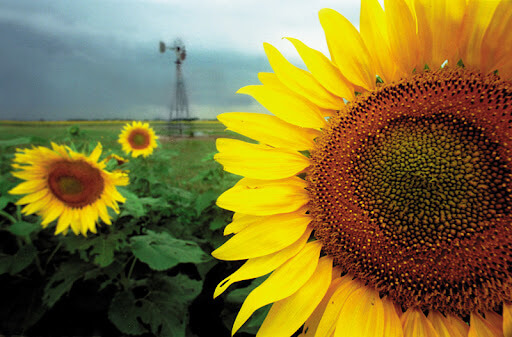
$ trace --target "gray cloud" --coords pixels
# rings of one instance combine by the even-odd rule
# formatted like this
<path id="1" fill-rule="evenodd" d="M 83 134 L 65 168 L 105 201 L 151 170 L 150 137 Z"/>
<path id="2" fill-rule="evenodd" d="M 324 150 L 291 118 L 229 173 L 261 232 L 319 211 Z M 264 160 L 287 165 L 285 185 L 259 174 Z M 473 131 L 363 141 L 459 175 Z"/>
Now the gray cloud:
<path id="1" fill-rule="evenodd" d="M 283 6 L 292 8 L 287 16 L 264 7 L 269 0 L 259 1 L 226 2 L 224 6 L 215 3 L 196 0 L 190 2 L 166 1 L 103 0 L 81 1 L 54 1 L 36 2 L 24 0 L 12 0 L 0 4 L 0 42 L 2 46 L 0 57 L 0 119 L 139 118 L 167 118 L 174 82 L 174 61 L 170 53 L 162 54 L 158 52 L 158 40 L 169 42 L 180 35 L 186 43 L 188 55 L 183 68 L 192 114 L 202 118 L 213 118 L 220 112 L 255 108 L 253 100 L 249 97 L 235 94 L 236 90 L 245 85 L 258 83 L 257 72 L 271 71 L 261 46 L 263 41 L 270 41 L 288 35 L 299 37 L 321 29 L 311 3 L 286 1 Z M 305 13 L 309 13 L 309 20 L 316 23 L 314 29 L 304 22 Z M 278 39 L 277 45 L 287 43 Z M 298 60 L 295 54 L 291 59 Z"/>

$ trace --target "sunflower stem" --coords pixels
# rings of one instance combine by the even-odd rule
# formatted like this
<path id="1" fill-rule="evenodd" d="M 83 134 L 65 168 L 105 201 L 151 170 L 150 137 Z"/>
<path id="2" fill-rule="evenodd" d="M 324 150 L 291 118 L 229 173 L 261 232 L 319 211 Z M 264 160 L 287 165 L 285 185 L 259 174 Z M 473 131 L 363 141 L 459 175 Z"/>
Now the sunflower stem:
<path id="1" fill-rule="evenodd" d="M 17 220 L 16 219 L 16 218 L 6 212 L 2 210 L 0 210 L 0 215 L 1 215 L 6 218 L 10 220 L 13 224 L 19 221 Z"/>
<path id="2" fill-rule="evenodd" d="M 132 279 L 131 278 L 132 273 L 137 260 L 137 259 L 135 256 L 130 267 L 127 277 L 128 280 Z"/>
<path id="3" fill-rule="evenodd" d="M 45 269 L 44 271 L 42 267 L 41 268 L 41 263 L 39 257 L 39 255 L 36 255 L 35 258 L 35 263 L 38 270 L 41 276 L 42 274 L 42 277 L 45 273 Z"/>
<path id="4" fill-rule="evenodd" d="M 59 241 L 58 245 L 56 246 L 46 261 L 44 270 L 46 271 L 46 269 L 48 266 L 50 262 L 54 256 L 60 248 L 62 245 L 62 241 Z"/>
<path id="5" fill-rule="evenodd" d="M 17 213 L 16 211 L 18 221 L 16 222 L 20 222 L 22 220 L 21 209 L 20 205 L 16 205 L 16 207 Z"/>

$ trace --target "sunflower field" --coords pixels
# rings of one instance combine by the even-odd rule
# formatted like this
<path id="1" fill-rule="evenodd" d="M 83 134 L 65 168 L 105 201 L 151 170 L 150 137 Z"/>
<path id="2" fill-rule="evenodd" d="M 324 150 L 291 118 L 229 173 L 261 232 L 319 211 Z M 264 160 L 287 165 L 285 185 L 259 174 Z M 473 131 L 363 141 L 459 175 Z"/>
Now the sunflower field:
<path id="1" fill-rule="evenodd" d="M 152 152 L 146 156 L 133 157 L 123 152 L 118 139 L 124 123 L 109 122 L 54 123 L 50 122 L 6 123 L 0 124 L 0 289 L 2 301 L 0 309 L 0 332 L 9 335 L 40 336 L 80 335 L 137 336 L 228 336 L 237 311 L 246 295 L 260 282 L 244 282 L 232 287 L 233 291 L 213 300 L 215 286 L 241 264 L 215 260 L 210 253 L 224 242 L 222 228 L 231 221 L 232 213 L 217 207 L 214 202 L 222 192 L 236 183 L 238 177 L 225 172 L 213 159 L 216 138 L 220 136 L 239 137 L 225 131 L 221 124 L 213 122 L 197 122 L 170 128 L 164 123 L 152 123 L 151 127 L 159 137 Z M 40 212 L 29 213 L 19 201 L 22 196 L 8 193 L 23 181 L 13 176 L 16 156 L 40 148 L 50 149 L 53 144 L 88 157 L 102 143 L 99 161 L 104 163 L 106 172 L 124 172 L 130 182 L 116 188 L 122 199 L 118 210 L 108 207 L 110 226 L 99 220 L 93 231 L 62 227 L 56 235 L 59 219 L 45 224 Z M 268 309 L 262 309 L 244 327 L 239 336 L 250 336 L 255 333 Z"/>

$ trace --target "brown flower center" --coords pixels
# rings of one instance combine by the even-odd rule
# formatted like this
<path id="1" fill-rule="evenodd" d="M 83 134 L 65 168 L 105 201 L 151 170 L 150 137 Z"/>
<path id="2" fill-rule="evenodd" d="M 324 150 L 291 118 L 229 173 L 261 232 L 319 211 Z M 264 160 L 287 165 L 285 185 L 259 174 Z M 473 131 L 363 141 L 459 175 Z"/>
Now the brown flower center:
<path id="1" fill-rule="evenodd" d="M 53 164 L 49 170 L 48 181 L 50 189 L 53 195 L 70 207 L 77 208 L 92 204 L 100 197 L 104 189 L 104 180 L 101 174 L 100 170 L 83 161 L 67 161 L 63 160 Z"/>
<path id="2" fill-rule="evenodd" d="M 135 130 L 130 133 L 128 140 L 132 148 L 137 149 L 144 149 L 148 147 L 150 142 L 150 138 L 148 133 L 144 130 Z"/>
<path id="3" fill-rule="evenodd" d="M 356 100 L 344 113 L 332 118 L 311 155 L 313 165 L 308 177 L 316 237 L 323 242 L 325 252 L 334 257 L 336 264 L 407 308 L 418 307 L 424 310 L 433 309 L 462 316 L 473 310 L 497 310 L 503 301 L 512 301 L 512 229 L 510 225 L 512 204 L 510 132 L 512 109 L 509 105 L 512 95 L 512 85 L 494 76 L 484 77 L 466 70 L 446 70 L 427 72 L 379 89 Z"/>

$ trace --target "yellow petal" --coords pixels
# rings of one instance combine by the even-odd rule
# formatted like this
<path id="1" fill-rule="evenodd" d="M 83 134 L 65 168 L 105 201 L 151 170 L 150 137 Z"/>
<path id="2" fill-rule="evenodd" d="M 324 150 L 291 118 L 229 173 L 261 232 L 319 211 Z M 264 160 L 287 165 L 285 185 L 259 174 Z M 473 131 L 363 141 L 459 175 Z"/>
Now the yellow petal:
<path id="1" fill-rule="evenodd" d="M 484 73 L 488 73 L 497 69 L 501 70 L 507 63 L 511 63 L 512 47 L 512 34 L 509 33 L 512 31 L 512 1 L 501 1 L 498 5 L 484 35 L 482 41 L 481 56 L 481 71 Z"/>
<path id="2" fill-rule="evenodd" d="M 22 171 L 15 171 L 11 172 L 12 175 L 20 179 L 27 180 L 40 180 L 45 178 L 45 176 L 46 172 L 42 172 L 40 171 L 38 172 L 34 170 L 28 169 L 28 168 Z"/>
<path id="3" fill-rule="evenodd" d="M 467 329 L 463 330 L 459 329 L 459 324 L 454 324 L 440 312 L 431 310 L 428 315 L 428 319 L 432 324 L 434 328 L 440 337 L 466 337 L 469 327 L 466 323 Z M 453 321 L 459 318 L 453 317 Z"/>
<path id="4" fill-rule="evenodd" d="M 101 143 L 98 143 L 94 150 L 92 152 L 89 157 L 90 160 L 96 163 L 96 161 L 97 163 L 102 152 L 102 147 Z"/>
<path id="5" fill-rule="evenodd" d="M 308 69 L 314 77 L 322 86 L 335 95 L 346 99 L 350 101 L 354 99 L 354 91 L 353 87 L 347 79 L 342 74 L 338 68 L 324 55 L 320 52 L 307 46 L 299 40 L 290 37 L 286 38 L 292 43 L 301 57 Z"/>
<path id="6" fill-rule="evenodd" d="M 284 57 L 276 48 L 265 42 L 264 48 L 270 64 L 280 81 L 287 87 L 316 105 L 326 109 L 339 110 L 344 103 L 342 99 L 334 95 L 328 91 L 308 72 L 296 67 L 289 62 Z"/>
<path id="7" fill-rule="evenodd" d="M 270 146 L 282 148 L 286 148 L 299 151 L 308 150 L 312 148 L 314 144 L 313 140 L 321 134 L 316 130 L 299 127 L 288 123 L 275 116 L 255 113 L 232 112 L 234 113 L 226 113 L 218 115 L 217 119 L 225 125 L 227 129 L 236 132 Z"/>
<path id="8" fill-rule="evenodd" d="M 377 74 L 387 83 L 398 79 L 397 72 L 397 66 L 392 57 L 389 43 L 389 39 L 387 31 L 384 27 L 387 27 L 386 18 L 383 10 L 377 0 L 361 0 L 360 25 L 360 33 L 366 45 L 375 65 Z"/>
<path id="9" fill-rule="evenodd" d="M 384 320 L 385 320 L 383 303 L 379 296 L 378 292 L 370 287 L 361 287 L 353 292 L 347 299 L 346 303 L 341 309 L 338 320 L 336 324 L 335 337 L 384 336 Z"/>
<path id="10" fill-rule="evenodd" d="M 47 189 L 47 181 L 43 179 L 39 179 L 37 180 L 32 180 L 23 182 L 18 185 L 14 188 L 9 191 L 8 192 L 8 193 L 13 194 L 27 194 L 37 192 L 43 189 Z"/>
<path id="11" fill-rule="evenodd" d="M 251 96 L 255 99 L 269 111 L 286 122 L 302 127 L 313 128 L 315 129 L 324 127 L 326 123 L 322 115 L 319 107 L 303 98 L 288 91 L 261 85 L 251 85 L 239 89 L 237 93 L 247 94 Z"/>
<path id="12" fill-rule="evenodd" d="M 333 61 L 343 74 L 351 83 L 369 90 L 375 88 L 376 77 L 376 73 L 368 51 L 359 33 L 351 23 L 347 19 L 337 12 L 331 9 L 322 9 L 319 13 L 320 22 L 325 32 L 328 47 Z"/>
<path id="13" fill-rule="evenodd" d="M 347 299 L 353 292 L 362 287 L 362 284 L 356 281 L 352 280 L 352 276 L 346 275 L 340 279 L 342 279 L 337 288 L 329 300 L 316 331 L 315 337 L 331 336 L 335 331 L 336 326 L 339 316 L 341 310 L 346 303 L 349 307 L 351 304 L 347 303 Z"/>
<path id="14" fill-rule="evenodd" d="M 320 242 L 316 241 L 307 244 L 299 253 L 277 269 L 262 284 L 256 288 L 248 295 L 241 308 L 235 320 L 232 330 L 232 335 L 241 327 L 252 314 L 256 310 L 270 303 L 278 301 L 292 295 L 306 283 L 312 275 L 317 265 L 320 252 L 322 246 Z"/>
<path id="15" fill-rule="evenodd" d="M 21 205 L 28 204 L 35 202 L 43 198 L 49 194 L 49 189 L 43 189 L 27 195 L 26 195 L 16 202 L 17 205 Z"/>
<path id="16" fill-rule="evenodd" d="M 404 333 L 404 337 L 439 337 L 431 322 L 426 318 L 422 311 L 415 308 L 410 308 L 402 315 L 401 319 Z"/>
<path id="17" fill-rule="evenodd" d="M 46 195 L 46 196 L 39 200 L 29 204 L 22 208 L 22 213 L 26 215 L 28 215 L 33 214 L 51 206 L 57 201 L 49 194 Z"/>
<path id="18" fill-rule="evenodd" d="M 483 37 L 492 18 L 498 3 L 497 1 L 469 1 L 467 5 L 462 28 L 461 33 L 459 38 L 461 42 L 458 55 L 463 61 L 466 66 L 475 67 L 478 69 L 482 69 L 481 59 L 482 53 L 482 47 Z"/>
<path id="19" fill-rule="evenodd" d="M 275 73 L 269 73 L 261 72 L 259 73 L 258 74 L 258 78 L 263 85 L 269 87 L 274 88 L 278 88 L 282 89 L 285 88 L 284 84 L 281 82 Z"/>
<path id="20" fill-rule="evenodd" d="M 218 152 L 213 158 L 222 165 L 225 171 L 250 178 L 259 179 L 279 179 L 291 177 L 301 172 L 310 165 L 309 159 L 298 152 L 284 149 L 279 149 L 257 144 L 252 144 L 239 140 L 223 138 L 219 138 L 216 142 Z"/>
<path id="21" fill-rule="evenodd" d="M 249 226 L 256 223 L 260 222 L 263 217 L 259 216 L 250 215 L 239 213 L 234 213 L 233 215 L 232 222 L 227 225 L 224 229 L 223 235 L 227 235 L 237 233 Z"/>
<path id="22" fill-rule="evenodd" d="M 467 336 L 468 334 L 469 328 L 468 324 L 458 317 L 451 315 L 446 315 L 446 320 L 450 326 L 452 330 L 451 329 L 452 333 L 456 336 L 458 335 Z"/>
<path id="23" fill-rule="evenodd" d="M 512 304 L 507 303 L 503 303 L 503 332 L 505 337 L 509 337 L 512 336 Z"/>
<path id="24" fill-rule="evenodd" d="M 326 293 L 322 299 L 313 312 L 304 324 L 303 332 L 302 337 L 310 337 L 315 336 L 316 331 L 320 321 L 322 317 L 326 307 L 331 297 L 338 287 L 342 280 L 340 277 L 337 277 L 332 280 L 330 285 Z M 333 270 L 333 275 L 335 272 Z"/>
<path id="25" fill-rule="evenodd" d="M 424 65 L 419 64 L 419 46 L 418 37 L 416 33 L 416 23 L 414 18 L 406 3 L 402 0 L 384 0 L 385 8 L 387 27 L 392 57 L 396 63 L 401 74 L 411 74 L 415 68 L 422 70 Z"/>
<path id="26" fill-rule="evenodd" d="M 81 217 L 75 208 L 74 211 L 72 214 L 72 218 L 70 222 L 70 226 L 72 230 L 75 235 L 79 235 L 81 233 L 82 229 L 82 221 Z"/>
<path id="27" fill-rule="evenodd" d="M 242 260 L 262 256 L 276 252 L 287 247 L 297 240 L 302 236 L 311 220 L 309 215 L 297 213 L 280 214 L 264 217 L 261 221 L 246 228 L 236 234 L 219 248 L 212 252 L 212 256 L 218 259 L 225 260 Z"/>
<path id="28" fill-rule="evenodd" d="M 257 215 L 270 215 L 282 213 L 289 213 L 297 210 L 309 201 L 309 195 L 305 189 L 306 185 L 305 181 L 297 177 L 278 180 L 259 180 L 247 178 L 241 179 L 236 185 L 219 196 L 217 200 L 217 205 L 222 208 L 246 214 Z"/>
<path id="29" fill-rule="evenodd" d="M 420 64 L 428 64 L 431 69 L 438 69 L 445 60 L 453 60 L 458 48 L 460 31 L 461 31 L 466 4 L 466 0 L 417 0 L 414 2 L 416 15 L 418 22 L 418 36 L 421 47 L 421 53 L 422 57 Z"/>
<path id="30" fill-rule="evenodd" d="M 384 331 L 383 336 L 403 337 L 403 330 L 400 319 L 396 310 L 395 304 L 390 300 L 386 298 L 382 299 L 384 310 L 384 317 L 385 315 L 384 323 Z"/>
<path id="31" fill-rule="evenodd" d="M 82 234 L 85 236 L 88 230 L 92 232 L 92 233 L 96 233 L 96 221 L 98 217 L 98 213 L 95 207 L 88 205 L 82 209 Z"/>
<path id="32" fill-rule="evenodd" d="M 317 267 L 310 279 L 296 292 L 290 296 L 273 304 L 268 314 L 258 332 L 256 337 L 288 337 L 301 327 L 317 306 L 328 289 L 332 276 L 332 258 L 325 256 L 319 260 Z"/>
<path id="33" fill-rule="evenodd" d="M 310 235 L 312 230 L 308 229 L 297 241 L 282 250 L 272 254 L 250 259 L 236 271 L 221 282 L 219 284 L 216 288 L 214 294 L 214 299 L 221 294 L 232 284 L 239 281 L 255 278 L 265 275 L 273 271 L 299 252 L 304 246 Z"/>
<path id="34" fill-rule="evenodd" d="M 484 313 L 486 321 L 487 321 L 494 327 L 498 330 L 502 330 L 503 324 L 503 317 L 499 314 L 493 311 L 485 311 Z"/>
<path id="35" fill-rule="evenodd" d="M 72 221 L 73 215 L 72 210 L 69 208 L 65 207 L 57 223 L 56 232 L 55 230 L 55 235 L 57 235 L 65 231 L 69 228 L 70 222 Z"/>
<path id="36" fill-rule="evenodd" d="M 493 325 L 487 320 L 483 318 L 480 314 L 472 312 L 470 315 L 470 326 L 468 334 L 468 337 L 503 337 L 503 331 L 501 327 L 497 327 Z"/>
<path id="37" fill-rule="evenodd" d="M 51 207 L 46 210 L 45 211 L 43 217 L 42 225 L 45 226 L 59 217 L 63 212 L 65 208 L 64 204 L 61 202 L 54 202 Z"/>
<path id="38" fill-rule="evenodd" d="M 108 213 L 107 207 L 106 207 L 105 203 L 100 200 L 99 200 L 96 205 L 98 212 L 98 214 L 104 223 L 108 225 L 111 225 L 111 222 L 110 217 Z"/>

